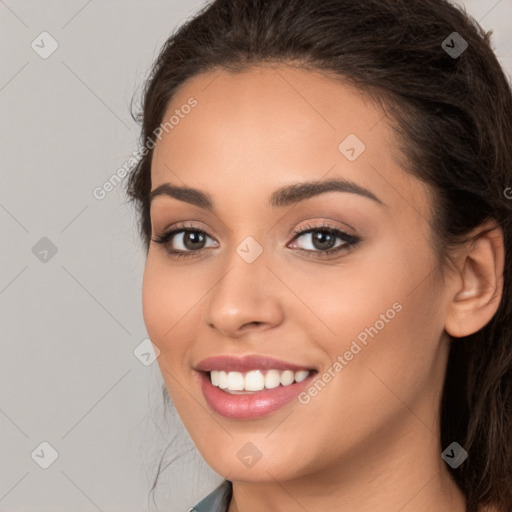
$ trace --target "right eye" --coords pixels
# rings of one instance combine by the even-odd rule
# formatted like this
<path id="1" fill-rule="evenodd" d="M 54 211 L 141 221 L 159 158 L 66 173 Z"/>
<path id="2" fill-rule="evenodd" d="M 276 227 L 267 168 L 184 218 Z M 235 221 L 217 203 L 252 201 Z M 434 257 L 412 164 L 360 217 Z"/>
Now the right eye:
<path id="1" fill-rule="evenodd" d="M 207 238 L 211 238 L 206 232 L 200 229 L 189 226 L 187 229 L 183 229 L 183 227 L 175 228 L 168 231 L 157 237 L 152 239 L 152 241 L 158 244 L 163 245 L 170 254 L 175 257 L 187 257 L 205 248 L 204 244 Z M 173 247 L 173 243 L 178 245 L 178 247 Z"/>

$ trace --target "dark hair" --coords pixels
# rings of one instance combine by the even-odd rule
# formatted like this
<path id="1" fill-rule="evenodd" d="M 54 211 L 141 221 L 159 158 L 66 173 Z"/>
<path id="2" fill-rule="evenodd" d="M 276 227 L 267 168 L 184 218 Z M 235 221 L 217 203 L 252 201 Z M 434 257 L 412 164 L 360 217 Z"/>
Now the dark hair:
<path id="1" fill-rule="evenodd" d="M 397 133 L 405 170 L 428 184 L 433 193 L 432 224 L 437 254 L 441 263 L 450 263 L 449 248 L 462 241 L 472 229 L 491 219 L 503 230 L 506 251 L 503 294 L 497 313 L 483 329 L 469 336 L 452 340 L 441 406 L 441 445 L 443 449 L 456 440 L 470 455 L 457 469 L 448 468 L 466 497 L 469 512 L 476 512 L 478 505 L 491 505 L 504 512 L 512 510 L 512 203 L 506 196 L 512 181 L 512 90 L 490 45 L 491 32 L 486 32 L 463 9 L 441 0 L 217 0 L 204 6 L 199 13 L 176 30 L 163 46 L 144 88 L 142 110 L 136 119 L 142 122 L 141 143 L 153 140 L 152 134 L 162 121 L 165 110 L 176 91 L 187 79 L 204 72 L 222 68 L 235 72 L 260 64 L 285 63 L 330 74 L 353 85 L 381 103 L 389 112 L 387 120 Z M 128 178 L 127 193 L 138 209 L 141 232 L 147 251 L 151 235 L 148 197 L 151 189 L 151 149 L 140 160 Z M 450 55 L 443 41 L 453 35 L 447 46 L 454 47 L 454 31 L 467 42 L 468 48 L 460 55 Z"/>

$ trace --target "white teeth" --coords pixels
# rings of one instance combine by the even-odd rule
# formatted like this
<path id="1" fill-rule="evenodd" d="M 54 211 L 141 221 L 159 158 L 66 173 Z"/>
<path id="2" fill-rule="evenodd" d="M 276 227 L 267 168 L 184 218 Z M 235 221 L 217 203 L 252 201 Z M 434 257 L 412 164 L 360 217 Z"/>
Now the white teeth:
<path id="1" fill-rule="evenodd" d="M 219 374 L 221 372 L 217 371 L 212 371 L 210 375 L 211 375 L 211 381 L 214 386 L 219 386 L 220 377 Z"/>
<path id="2" fill-rule="evenodd" d="M 301 371 L 295 372 L 295 380 L 296 382 L 300 382 L 304 380 L 309 375 L 309 371 L 305 370 Z"/>
<path id="3" fill-rule="evenodd" d="M 212 384 L 227 391 L 243 391 L 256 392 L 265 389 L 272 389 L 278 387 L 279 385 L 286 386 L 290 385 L 295 382 L 301 382 L 309 376 L 310 371 L 304 370 L 294 372 L 290 370 L 281 371 L 274 369 L 270 369 L 265 374 L 260 370 L 253 370 L 246 373 L 236 372 L 217 371 L 213 370 L 209 372 Z"/>
<path id="4" fill-rule="evenodd" d="M 279 386 L 280 384 L 280 374 L 278 370 L 273 369 L 268 371 L 267 372 L 265 376 L 265 382 L 264 384 L 266 389 L 272 389 Z"/>
<path id="5" fill-rule="evenodd" d="M 261 391 L 265 386 L 265 378 L 259 370 L 255 370 L 253 371 L 249 371 L 245 376 L 245 391 Z"/>
<path id="6" fill-rule="evenodd" d="M 227 375 L 227 388 L 230 390 L 236 391 L 240 391 L 244 390 L 244 377 L 242 373 L 238 372 L 229 372 Z"/>
<path id="7" fill-rule="evenodd" d="M 227 375 L 225 371 L 219 371 L 221 372 L 216 372 L 219 376 L 218 380 L 219 382 L 218 386 L 222 389 L 227 389 L 228 385 Z"/>
<path id="8" fill-rule="evenodd" d="M 290 385 L 290 384 L 294 382 L 294 372 L 293 372 L 289 370 L 286 370 L 281 374 L 280 379 L 280 383 L 284 386 Z"/>

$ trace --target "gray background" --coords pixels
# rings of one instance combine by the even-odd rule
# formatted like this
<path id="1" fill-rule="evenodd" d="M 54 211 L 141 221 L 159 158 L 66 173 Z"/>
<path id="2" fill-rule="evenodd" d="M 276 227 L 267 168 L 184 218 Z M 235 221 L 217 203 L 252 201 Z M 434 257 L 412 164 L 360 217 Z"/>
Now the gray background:
<path id="1" fill-rule="evenodd" d="M 172 440 L 164 465 L 177 455 L 183 456 L 164 471 L 155 498 L 161 511 L 186 511 L 223 480 L 204 463 L 172 410 L 165 415 L 160 391 L 162 380 L 157 364 L 144 365 L 133 352 L 147 337 L 142 317 L 141 290 L 144 256 L 135 225 L 135 214 L 127 204 L 121 184 L 99 201 L 91 193 L 119 169 L 138 148 L 138 128 L 129 113 L 130 98 L 139 92 L 154 57 L 173 29 L 197 11 L 204 1 L 102 1 L 30 1 L 0 0 L 1 76 L 0 80 L 2 181 L 0 192 L 0 220 L 2 239 L 0 286 L 1 315 L 0 400 L 0 511 L 139 511 L 156 509 L 148 494 L 161 454 Z M 509 76 L 512 69 L 512 0 L 473 0 L 460 3 L 487 29 L 494 29 L 493 45 Z M 45 30 L 59 43 L 56 51 L 44 60 L 30 45 L 35 39 L 41 53 L 51 48 L 49 39 L 37 38 Z M 48 442 L 59 455 L 47 469 L 39 467 L 52 456 L 42 442 Z"/>

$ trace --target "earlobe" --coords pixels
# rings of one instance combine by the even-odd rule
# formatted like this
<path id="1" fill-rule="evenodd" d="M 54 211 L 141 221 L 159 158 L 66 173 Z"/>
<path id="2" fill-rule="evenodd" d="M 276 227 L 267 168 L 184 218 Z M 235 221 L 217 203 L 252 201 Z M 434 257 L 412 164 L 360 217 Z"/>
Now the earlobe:
<path id="1" fill-rule="evenodd" d="M 486 325 L 496 313 L 503 294 L 504 250 L 503 230 L 494 223 L 485 223 L 471 234 L 477 236 L 467 244 L 467 248 L 460 262 L 457 279 L 453 281 L 455 286 L 455 292 L 448 307 L 445 329 L 452 337 L 463 337 L 475 333 Z"/>

